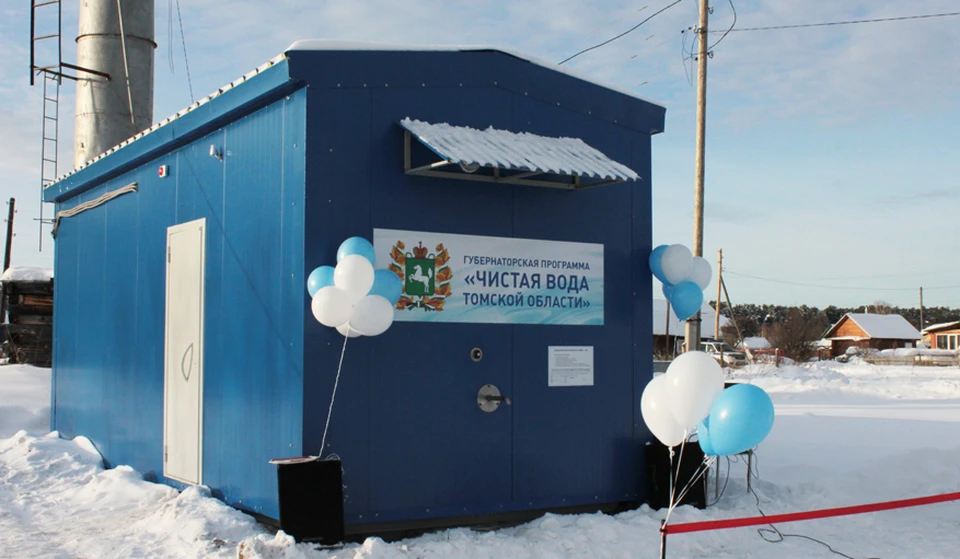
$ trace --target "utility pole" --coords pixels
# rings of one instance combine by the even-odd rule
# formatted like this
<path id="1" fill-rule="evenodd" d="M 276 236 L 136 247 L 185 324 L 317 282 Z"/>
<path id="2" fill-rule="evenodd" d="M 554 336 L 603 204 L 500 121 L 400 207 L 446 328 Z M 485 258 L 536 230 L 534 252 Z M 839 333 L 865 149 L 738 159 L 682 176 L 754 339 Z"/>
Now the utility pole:
<path id="1" fill-rule="evenodd" d="M 922 285 L 919 289 L 920 316 L 920 327 L 921 333 L 924 328 L 924 315 L 923 294 L 923 290 Z"/>
<path id="2" fill-rule="evenodd" d="M 709 11 L 708 0 L 699 0 L 699 19 L 696 34 L 698 38 L 698 71 L 696 125 L 696 141 L 694 231 L 693 254 L 697 256 L 703 256 L 704 174 L 706 88 L 707 76 L 708 41 L 708 17 Z M 698 351 L 700 347 L 701 316 L 699 310 L 696 315 L 687 320 L 685 333 L 686 345 L 686 351 Z"/>
<path id="3" fill-rule="evenodd" d="M 0 275 L 10 267 L 12 252 L 13 229 L 15 209 L 15 198 L 10 197 L 8 204 L 8 213 L 6 239 L 3 267 L 0 271 Z M 0 290 L 0 324 L 6 321 L 6 298 L 5 289 L 6 285 L 5 282 Z"/>
<path id="4" fill-rule="evenodd" d="M 721 303 L 721 293 L 722 271 L 722 249 L 718 249 L 717 280 L 717 286 L 716 305 L 715 314 L 714 335 L 714 339 L 720 340 L 719 331 L 719 322 Z"/>

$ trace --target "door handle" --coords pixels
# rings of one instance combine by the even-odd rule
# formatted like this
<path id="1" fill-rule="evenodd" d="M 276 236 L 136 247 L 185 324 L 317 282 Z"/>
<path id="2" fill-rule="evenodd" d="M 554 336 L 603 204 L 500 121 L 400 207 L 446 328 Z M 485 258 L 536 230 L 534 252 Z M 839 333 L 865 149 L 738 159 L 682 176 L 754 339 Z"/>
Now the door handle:
<path id="1" fill-rule="evenodd" d="M 485 412 L 491 413 L 497 410 L 501 403 L 509 405 L 513 404 L 510 398 L 501 394 L 499 390 L 495 385 L 488 384 L 481 387 L 477 395 L 477 403 L 480 409 Z"/>

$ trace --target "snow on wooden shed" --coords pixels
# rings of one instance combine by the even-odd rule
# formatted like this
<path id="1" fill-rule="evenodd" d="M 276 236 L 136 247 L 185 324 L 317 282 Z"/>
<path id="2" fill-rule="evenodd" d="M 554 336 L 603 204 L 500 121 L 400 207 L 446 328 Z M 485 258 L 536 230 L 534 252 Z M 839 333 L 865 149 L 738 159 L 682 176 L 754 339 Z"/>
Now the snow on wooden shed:
<path id="1" fill-rule="evenodd" d="M 913 325 L 900 315 L 894 314 L 862 314 L 848 313 L 829 329 L 823 338 L 831 341 L 831 352 L 834 357 L 844 354 L 849 347 L 867 348 L 880 350 L 887 349 L 913 347 L 922 337 Z"/>
<path id="2" fill-rule="evenodd" d="M 270 517 L 278 515 L 276 472 L 270 458 L 318 453 L 343 338 L 313 320 L 304 280 L 313 267 L 334 262 L 338 243 L 354 234 L 373 240 L 380 269 L 391 264 L 396 250 L 434 265 L 442 256 L 453 274 L 417 290 L 408 285 L 391 329 L 381 336 L 349 341 L 324 455 L 335 453 L 343 460 L 347 533 L 374 533 L 389 527 L 436 526 L 559 510 L 607 510 L 644 501 L 644 444 L 651 438 L 639 414 L 640 393 L 652 374 L 651 277 L 646 263 L 651 247 L 651 136 L 663 130 L 663 107 L 513 53 L 487 48 L 410 49 L 325 42 L 299 42 L 269 64 L 108 152 L 46 189 L 45 199 L 56 203 L 56 298 L 52 426 L 65 436 L 88 435 L 110 464 L 128 464 L 167 483 L 202 483 L 231 505 Z M 493 384 L 512 401 L 487 413 L 478 407 L 478 390 Z"/>

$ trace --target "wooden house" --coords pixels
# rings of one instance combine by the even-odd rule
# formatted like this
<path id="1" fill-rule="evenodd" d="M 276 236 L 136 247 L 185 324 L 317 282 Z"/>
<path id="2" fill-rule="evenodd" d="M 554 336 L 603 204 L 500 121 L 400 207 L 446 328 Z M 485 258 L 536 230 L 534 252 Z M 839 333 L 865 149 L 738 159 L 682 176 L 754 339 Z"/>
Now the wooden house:
<path id="1" fill-rule="evenodd" d="M 887 349 L 913 347 L 922 338 L 916 328 L 900 315 L 894 314 L 860 314 L 848 313 L 829 329 L 822 338 L 831 342 L 831 355 L 835 357 L 843 354 L 851 347 L 880 350 Z"/>
<path id="2" fill-rule="evenodd" d="M 960 349 L 960 321 L 930 325 L 922 331 L 923 340 L 930 348 L 937 349 L 944 349 L 953 350 Z"/>

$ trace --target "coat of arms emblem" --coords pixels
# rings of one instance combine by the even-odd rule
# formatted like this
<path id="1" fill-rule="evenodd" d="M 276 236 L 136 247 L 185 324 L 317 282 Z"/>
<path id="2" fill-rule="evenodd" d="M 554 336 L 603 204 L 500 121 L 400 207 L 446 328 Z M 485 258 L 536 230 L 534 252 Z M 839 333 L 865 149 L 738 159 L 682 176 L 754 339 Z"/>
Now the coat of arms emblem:
<path id="1" fill-rule="evenodd" d="M 442 311 L 446 297 L 451 296 L 450 282 L 452 278 L 452 272 L 449 265 L 450 257 L 449 253 L 442 243 L 436 246 L 433 253 L 421 243 L 406 252 L 406 246 L 402 241 L 398 241 L 391 250 L 392 262 L 388 268 L 398 275 L 403 283 L 403 294 L 395 307 L 400 310 L 422 309 L 426 311 Z"/>

